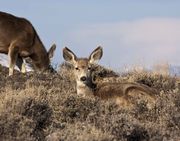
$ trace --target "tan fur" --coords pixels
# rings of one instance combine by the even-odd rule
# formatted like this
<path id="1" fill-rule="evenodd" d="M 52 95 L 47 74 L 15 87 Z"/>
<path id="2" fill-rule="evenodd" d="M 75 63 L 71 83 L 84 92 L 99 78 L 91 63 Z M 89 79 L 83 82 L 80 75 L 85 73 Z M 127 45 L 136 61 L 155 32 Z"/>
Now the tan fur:
<path id="1" fill-rule="evenodd" d="M 91 67 L 94 62 L 102 58 L 102 49 L 103 48 L 99 47 L 98 48 L 94 50 L 91 54 L 89 58 L 77 58 L 77 57 L 72 51 L 67 48 L 63 49 L 63 58 L 74 66 L 74 74 L 76 79 L 77 87 L 77 94 L 85 96 L 86 95 L 93 95 L 101 98 L 106 100 L 109 99 L 114 99 L 117 104 L 124 107 L 132 108 L 135 103 L 134 98 L 143 98 L 148 104 L 147 103 L 148 108 L 151 108 L 155 103 L 156 98 L 155 95 L 155 91 L 149 87 L 141 84 L 135 83 L 121 83 L 115 82 L 117 83 L 109 82 L 102 82 L 104 83 L 98 82 L 99 83 L 94 82 L 93 78 L 94 78 L 93 74 L 93 70 Z"/>
<path id="2" fill-rule="evenodd" d="M 134 98 L 140 98 L 147 102 L 148 109 L 149 108 L 150 108 L 155 104 L 156 96 L 155 98 L 156 91 L 145 85 L 140 84 L 136 83 L 127 83 L 129 82 L 123 83 L 111 83 L 105 82 L 107 83 L 103 83 L 96 86 L 98 87 L 95 89 L 93 94 L 96 96 L 100 97 L 103 99 L 107 99 L 114 98 L 117 104 L 122 106 L 123 104 L 123 107 L 131 107 L 132 109 L 133 104 L 135 104 Z"/>

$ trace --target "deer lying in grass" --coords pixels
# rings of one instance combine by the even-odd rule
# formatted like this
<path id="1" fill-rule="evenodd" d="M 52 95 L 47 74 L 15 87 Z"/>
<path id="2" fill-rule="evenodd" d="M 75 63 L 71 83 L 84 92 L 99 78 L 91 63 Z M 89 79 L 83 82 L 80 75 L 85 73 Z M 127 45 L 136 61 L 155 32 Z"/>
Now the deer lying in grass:
<path id="1" fill-rule="evenodd" d="M 139 97 L 144 96 L 147 101 L 152 102 L 154 105 L 155 99 L 155 94 L 153 90 L 149 87 L 141 84 L 135 83 L 127 83 L 129 82 L 123 83 L 113 83 L 109 82 L 97 84 L 93 79 L 93 71 L 92 66 L 96 61 L 100 60 L 103 54 L 103 51 L 101 47 L 96 48 L 91 54 L 88 58 L 78 58 L 71 50 L 66 47 L 63 50 L 63 56 L 66 61 L 73 65 L 74 69 L 73 71 L 74 73 L 77 85 L 77 94 L 80 95 L 92 95 L 97 96 L 103 99 L 115 98 L 114 99 L 117 104 L 126 106 L 130 107 L 133 106 L 133 102 L 132 97 Z M 146 105 L 151 107 L 151 104 L 150 105 Z"/>
<path id="2" fill-rule="evenodd" d="M 46 50 L 38 35 L 36 31 L 30 22 L 26 19 L 18 17 L 16 17 L 10 14 L 2 12 L 0 12 L 0 53 L 8 54 L 9 58 L 9 75 L 13 75 L 13 71 L 16 64 L 21 71 L 21 72 L 25 73 L 26 71 L 25 66 L 23 62 L 23 58 L 29 57 L 32 61 L 32 64 L 35 70 L 40 71 L 51 70 L 52 72 L 52 68 L 50 65 L 50 60 L 53 56 L 54 52 L 56 48 L 56 45 L 52 45 L 52 46 L 48 52 Z"/>

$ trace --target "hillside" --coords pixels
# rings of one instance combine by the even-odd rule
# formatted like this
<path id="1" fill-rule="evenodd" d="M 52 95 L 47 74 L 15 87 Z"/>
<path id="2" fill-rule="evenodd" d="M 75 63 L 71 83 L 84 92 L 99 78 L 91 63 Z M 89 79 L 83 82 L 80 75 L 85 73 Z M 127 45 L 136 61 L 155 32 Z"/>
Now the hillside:
<path id="1" fill-rule="evenodd" d="M 57 74 L 40 74 L 30 72 L 26 74 L 22 74 L 16 71 L 15 75 L 8 77 L 8 68 L 0 66 L 0 141 L 33 141 L 37 140 L 41 141 L 45 140 L 52 141 L 114 141 L 161 141 L 172 140 L 176 141 L 180 140 L 180 101 L 179 80 L 174 77 L 158 75 L 145 72 L 141 73 L 135 72 L 118 75 L 112 71 L 98 66 L 96 74 L 97 79 L 122 82 L 122 81 L 143 83 L 159 91 L 158 97 L 156 105 L 153 109 L 148 109 L 144 103 L 137 103 L 137 107 L 132 110 L 126 109 L 122 107 L 118 107 L 112 100 L 104 101 L 91 96 L 85 97 L 81 97 L 76 95 L 75 81 L 71 72 L 71 68 L 63 64 L 59 69 Z"/>

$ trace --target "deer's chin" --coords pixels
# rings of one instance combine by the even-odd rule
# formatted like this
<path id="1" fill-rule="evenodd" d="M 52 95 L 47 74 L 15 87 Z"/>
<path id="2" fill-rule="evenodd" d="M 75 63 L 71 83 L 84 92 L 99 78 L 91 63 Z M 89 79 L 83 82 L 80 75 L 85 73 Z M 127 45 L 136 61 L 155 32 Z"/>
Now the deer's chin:
<path id="1" fill-rule="evenodd" d="M 79 81 L 81 80 L 77 81 L 77 86 L 81 87 L 85 87 L 86 85 L 86 81 Z"/>
<path id="2" fill-rule="evenodd" d="M 79 81 L 78 84 L 78 86 L 83 87 L 89 87 L 93 84 L 92 83 L 91 81 Z"/>

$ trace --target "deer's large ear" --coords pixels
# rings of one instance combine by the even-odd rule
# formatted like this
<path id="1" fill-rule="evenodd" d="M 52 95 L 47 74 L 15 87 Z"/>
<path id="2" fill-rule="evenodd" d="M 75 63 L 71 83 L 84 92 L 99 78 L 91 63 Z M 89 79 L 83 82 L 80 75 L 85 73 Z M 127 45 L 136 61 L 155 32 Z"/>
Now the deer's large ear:
<path id="1" fill-rule="evenodd" d="M 94 63 L 100 60 L 103 54 L 103 50 L 101 46 L 98 47 L 93 51 L 89 57 L 89 59 L 90 63 Z"/>
<path id="2" fill-rule="evenodd" d="M 77 61 L 77 57 L 76 56 L 71 50 L 66 47 L 64 48 L 63 49 L 63 58 L 68 62 L 72 64 L 73 64 Z"/>
<path id="3" fill-rule="evenodd" d="M 54 53 L 56 49 L 56 45 L 54 43 L 49 50 L 48 53 L 49 59 L 52 59 L 54 55 Z"/>

